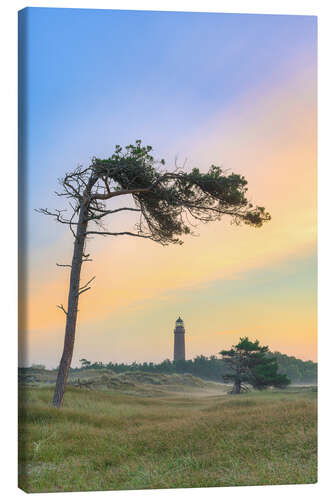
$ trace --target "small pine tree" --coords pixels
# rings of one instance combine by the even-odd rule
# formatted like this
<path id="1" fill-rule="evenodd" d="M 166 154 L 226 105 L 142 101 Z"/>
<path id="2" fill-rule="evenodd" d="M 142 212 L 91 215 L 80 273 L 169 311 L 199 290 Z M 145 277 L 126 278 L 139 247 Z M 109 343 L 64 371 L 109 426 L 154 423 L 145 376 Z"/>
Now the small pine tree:
<path id="1" fill-rule="evenodd" d="M 248 385 L 252 385 L 254 389 L 263 390 L 270 386 L 284 388 L 291 382 L 286 375 L 278 373 L 278 363 L 276 357 L 266 356 L 269 351 L 268 346 L 260 346 L 259 341 L 251 342 L 248 337 L 240 338 L 239 343 L 229 350 L 223 350 L 219 353 L 232 371 L 223 376 L 224 381 L 232 381 L 234 384 L 231 393 L 236 394 L 248 390 Z"/>
<path id="2" fill-rule="evenodd" d="M 81 364 L 81 368 L 87 368 L 91 366 L 91 362 L 84 358 L 79 360 Z"/>

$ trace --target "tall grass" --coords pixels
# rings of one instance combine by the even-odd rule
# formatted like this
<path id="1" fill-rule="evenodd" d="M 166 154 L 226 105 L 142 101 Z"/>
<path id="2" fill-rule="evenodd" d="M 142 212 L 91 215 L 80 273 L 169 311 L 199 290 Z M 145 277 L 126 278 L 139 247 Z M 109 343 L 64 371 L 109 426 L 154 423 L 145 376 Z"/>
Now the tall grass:
<path id="1" fill-rule="evenodd" d="M 219 396 L 177 395 L 165 393 L 162 397 L 146 397 L 124 394 L 114 391 L 91 391 L 72 387 L 67 390 L 64 407 L 59 411 L 50 406 L 52 389 L 47 387 L 25 389 L 21 399 L 19 456 L 20 460 L 19 486 L 27 492 L 37 492 L 190 487 L 316 483 L 316 394 L 310 390 L 257 392 L 238 396 L 223 395 Z"/>

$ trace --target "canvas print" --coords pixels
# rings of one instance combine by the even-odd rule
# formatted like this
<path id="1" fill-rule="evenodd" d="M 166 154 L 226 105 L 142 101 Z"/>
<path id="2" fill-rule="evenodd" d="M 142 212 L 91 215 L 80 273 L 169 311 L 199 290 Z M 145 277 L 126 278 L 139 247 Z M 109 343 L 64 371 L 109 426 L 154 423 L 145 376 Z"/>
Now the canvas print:
<path id="1" fill-rule="evenodd" d="M 317 479 L 316 209 L 317 20 L 313 16 L 37 8 L 19 11 L 19 487 L 28 493 L 299 484 L 315 483 Z"/>

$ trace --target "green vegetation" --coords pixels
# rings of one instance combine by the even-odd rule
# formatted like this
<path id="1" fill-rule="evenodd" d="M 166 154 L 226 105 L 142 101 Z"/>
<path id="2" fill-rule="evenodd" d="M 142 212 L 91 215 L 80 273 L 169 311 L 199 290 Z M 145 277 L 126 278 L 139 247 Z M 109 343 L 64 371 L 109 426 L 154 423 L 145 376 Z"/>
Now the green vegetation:
<path id="1" fill-rule="evenodd" d="M 86 368 L 96 370 L 109 369 L 117 373 L 132 372 L 138 371 L 150 373 L 163 373 L 167 374 L 176 373 L 189 373 L 195 376 L 221 382 L 224 375 L 229 371 L 227 365 L 224 361 L 213 355 L 209 357 L 201 355 L 191 360 L 173 362 L 168 359 L 160 363 L 137 363 L 135 362 L 130 364 L 109 362 L 104 364 L 100 361 L 94 362 L 84 359 L 80 360 L 83 368 L 71 368 L 71 374 L 79 374 L 81 369 Z M 312 361 L 303 361 L 292 356 L 285 355 L 278 352 L 274 352 L 267 355 L 277 357 L 278 371 L 289 378 L 293 384 L 317 384 L 317 364 Z M 27 374 L 29 369 L 25 369 Z"/>
<path id="2" fill-rule="evenodd" d="M 221 388 L 226 387 L 222 384 L 211 381 L 205 381 L 190 374 L 171 374 L 149 373 L 137 371 L 126 372 L 118 374 L 108 369 L 82 369 L 79 374 L 71 373 L 68 380 L 68 385 L 88 389 L 96 389 L 120 391 L 129 394 L 142 394 L 153 396 L 164 394 L 165 390 L 177 392 L 192 391 L 198 388 L 205 388 L 206 391 L 216 391 L 221 392 Z M 56 370 L 39 370 L 30 368 L 21 370 L 20 369 L 19 380 L 21 387 L 41 387 L 55 383 L 57 374 Z"/>
<path id="3" fill-rule="evenodd" d="M 20 403 L 19 486 L 26 491 L 36 492 L 133 489 L 312 483 L 316 482 L 316 392 L 308 387 L 291 387 L 286 390 L 255 391 L 235 397 L 227 394 L 228 387 L 224 384 L 201 381 L 188 375 L 114 374 L 110 370 L 88 369 L 82 371 L 86 380 L 94 380 L 94 390 L 68 386 L 64 406 L 60 412 L 50 404 L 54 384 L 22 388 Z M 113 388 L 110 379 L 132 383 L 127 392 Z M 56 372 L 39 371 L 39 377 L 55 381 Z M 71 373 L 72 383 L 77 380 L 76 374 Z"/>
<path id="4" fill-rule="evenodd" d="M 260 346 L 259 341 L 250 341 L 248 337 L 242 337 L 237 345 L 228 350 L 222 350 L 220 353 L 223 359 L 229 368 L 229 372 L 223 376 L 224 381 L 233 381 L 232 394 L 238 394 L 249 391 L 248 384 L 259 391 L 271 387 L 285 388 L 291 382 L 285 374 L 278 373 L 278 367 L 277 358 L 273 356 L 266 356 L 269 350 L 268 346 Z"/>

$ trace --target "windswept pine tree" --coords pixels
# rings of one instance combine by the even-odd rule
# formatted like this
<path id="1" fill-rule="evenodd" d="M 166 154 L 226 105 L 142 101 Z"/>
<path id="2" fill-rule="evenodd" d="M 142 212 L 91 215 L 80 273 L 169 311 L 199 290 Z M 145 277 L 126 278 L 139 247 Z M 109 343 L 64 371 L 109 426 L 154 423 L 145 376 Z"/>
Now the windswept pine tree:
<path id="1" fill-rule="evenodd" d="M 290 382 L 289 378 L 284 374 L 278 373 L 278 363 L 276 357 L 269 355 L 268 357 L 269 350 L 268 346 L 260 346 L 259 341 L 251 342 L 248 337 L 240 338 L 239 343 L 229 350 L 222 350 L 220 354 L 223 360 L 228 364 L 230 371 L 222 377 L 226 382 L 231 381 L 234 383 L 231 394 L 237 394 L 248 390 L 248 385 L 252 385 L 253 388 L 260 390 L 265 389 L 270 386 L 281 388 L 285 388 Z"/>
<path id="2" fill-rule="evenodd" d="M 87 237 L 96 235 L 113 237 L 126 236 L 151 240 L 162 245 L 175 244 L 182 244 L 182 235 L 193 234 L 193 228 L 199 222 L 217 221 L 227 214 L 235 224 L 244 223 L 258 228 L 271 218 L 264 207 L 252 205 L 247 198 L 247 180 L 242 176 L 234 173 L 226 174 L 220 167 L 212 165 L 207 172 L 202 173 L 196 168 L 189 172 L 178 169 L 170 172 L 164 170 L 165 160 L 156 161 L 151 153 L 151 146 L 143 146 L 139 139 L 135 144 L 123 148 L 117 145 L 113 154 L 105 159 L 94 158 L 88 167 L 79 167 L 68 173 L 60 180 L 61 190 L 57 195 L 69 200 L 70 212 L 66 217 L 66 210 L 62 209 L 51 211 L 47 209 L 39 209 L 40 213 L 54 217 L 60 223 L 68 225 L 74 237 L 74 248 L 72 262 L 64 265 L 71 269 L 67 308 L 59 306 L 66 316 L 65 338 L 63 352 L 59 367 L 53 401 L 53 405 L 58 408 L 62 405 L 74 347 L 79 296 L 90 289 L 94 277 L 83 285 L 80 281 L 82 263 L 91 260 L 85 249 Z M 107 217 L 116 217 L 125 212 L 137 212 L 138 219 L 133 229 L 126 228 L 122 231 L 110 231 L 102 225 Z M 119 207 L 107 206 L 107 202 L 122 199 L 128 200 L 128 195 L 132 196 L 132 204 Z"/>

